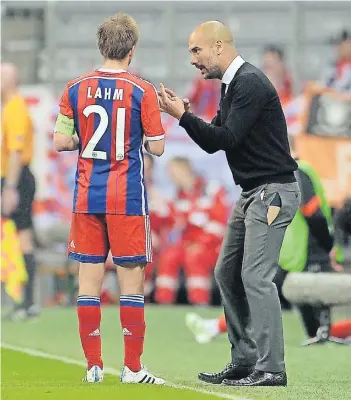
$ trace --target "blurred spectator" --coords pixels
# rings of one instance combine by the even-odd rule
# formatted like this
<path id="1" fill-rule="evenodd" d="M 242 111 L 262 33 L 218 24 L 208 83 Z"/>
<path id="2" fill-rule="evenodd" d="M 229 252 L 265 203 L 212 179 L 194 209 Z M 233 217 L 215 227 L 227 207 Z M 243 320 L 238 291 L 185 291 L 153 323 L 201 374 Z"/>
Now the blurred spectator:
<path id="1" fill-rule="evenodd" d="M 1 64 L 2 127 L 1 148 L 1 209 L 2 215 L 13 219 L 19 232 L 20 245 L 28 275 L 28 280 L 25 288 L 23 303 L 18 305 L 8 318 L 15 320 L 20 320 L 39 315 L 39 310 L 34 304 L 34 286 L 36 270 L 34 251 L 32 208 L 35 194 L 35 179 L 29 167 L 33 157 L 33 123 L 25 101 L 19 90 L 19 80 L 17 68 L 11 63 Z"/>
<path id="2" fill-rule="evenodd" d="M 335 221 L 336 229 L 340 232 L 340 236 L 346 236 L 351 235 L 351 199 L 346 199 L 345 203 L 344 204 L 340 210 L 338 210 L 336 216 Z"/>
<path id="3" fill-rule="evenodd" d="M 177 157 L 168 162 L 169 176 L 177 188 L 177 195 L 172 208 L 174 222 L 172 239 L 174 243 L 164 250 L 160 257 L 157 271 L 155 300 L 159 303 L 167 304 L 175 302 L 180 270 L 184 269 L 189 302 L 193 304 L 209 304 L 210 296 L 212 272 L 216 263 L 228 216 L 228 208 L 225 191 L 217 182 L 210 182 L 206 183 L 202 177 L 198 176 L 187 158 Z"/>
<path id="4" fill-rule="evenodd" d="M 210 121 L 216 114 L 219 106 L 220 96 L 220 81 L 215 79 L 205 80 L 201 76 L 194 79 L 190 93 L 187 97 L 189 98 L 193 112 L 206 120 Z"/>
<path id="5" fill-rule="evenodd" d="M 334 89 L 340 92 L 351 92 L 351 32 L 346 30 L 342 30 L 336 37 L 330 39 L 331 44 L 335 45 L 335 58 L 334 62 L 330 65 L 325 74 L 322 80 L 322 85 Z"/>
<path id="6" fill-rule="evenodd" d="M 148 193 L 148 201 L 150 220 L 152 238 L 153 254 L 153 263 L 147 265 L 145 273 L 145 283 L 144 288 L 146 297 L 150 295 L 153 289 L 153 275 L 158 264 L 161 250 L 165 249 L 167 241 L 167 235 L 172 225 L 173 220 L 169 203 L 155 186 L 153 182 L 154 160 L 153 156 L 147 153 L 144 153 L 144 172 L 145 182 Z"/>
<path id="7" fill-rule="evenodd" d="M 276 89 L 278 93 L 281 102 L 283 106 L 289 102 L 293 98 L 292 82 L 290 74 L 287 67 L 285 63 L 284 53 L 282 49 L 275 45 L 269 45 L 264 48 L 262 64 L 262 68 L 264 72 L 270 80 Z"/>

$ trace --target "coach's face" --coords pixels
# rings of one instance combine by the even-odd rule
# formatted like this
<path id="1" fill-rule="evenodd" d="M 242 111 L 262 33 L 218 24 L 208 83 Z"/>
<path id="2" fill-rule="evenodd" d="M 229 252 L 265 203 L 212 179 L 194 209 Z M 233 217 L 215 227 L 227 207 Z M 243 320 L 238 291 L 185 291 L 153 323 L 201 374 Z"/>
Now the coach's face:
<path id="1" fill-rule="evenodd" d="M 200 32 L 195 32 L 190 36 L 189 43 L 189 50 L 191 54 L 191 64 L 201 71 L 202 76 L 206 79 L 221 79 L 223 74 L 219 67 L 219 59 L 222 49 L 222 45 L 221 41 L 214 42 L 210 37 L 204 35 Z"/>

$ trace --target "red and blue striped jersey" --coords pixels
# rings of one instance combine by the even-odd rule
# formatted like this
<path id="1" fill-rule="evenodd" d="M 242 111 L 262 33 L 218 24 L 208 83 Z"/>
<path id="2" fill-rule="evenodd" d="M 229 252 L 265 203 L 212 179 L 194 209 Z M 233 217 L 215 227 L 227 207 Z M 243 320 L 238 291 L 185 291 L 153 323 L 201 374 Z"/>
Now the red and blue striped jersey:
<path id="1" fill-rule="evenodd" d="M 163 140 L 164 134 L 158 102 L 157 93 L 153 85 L 123 70 L 118 71 L 114 70 L 100 69 L 69 82 L 66 87 L 60 102 L 60 114 L 74 120 L 74 126 L 80 140 L 73 205 L 73 212 L 79 213 L 138 215 L 148 214 L 147 196 L 144 181 L 144 172 L 142 147 L 144 134 L 148 140 Z"/>

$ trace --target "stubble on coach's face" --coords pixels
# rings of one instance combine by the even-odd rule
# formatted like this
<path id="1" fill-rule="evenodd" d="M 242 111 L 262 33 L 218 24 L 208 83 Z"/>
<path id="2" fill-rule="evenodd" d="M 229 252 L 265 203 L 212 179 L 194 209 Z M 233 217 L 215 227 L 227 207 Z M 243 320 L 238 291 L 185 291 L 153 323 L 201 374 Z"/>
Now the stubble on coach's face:
<path id="1" fill-rule="evenodd" d="M 223 73 L 219 66 L 219 56 L 216 50 L 216 43 L 209 38 L 205 38 L 199 33 L 194 32 L 189 39 L 189 51 L 191 54 L 191 64 L 199 69 L 204 79 L 222 79 Z"/>

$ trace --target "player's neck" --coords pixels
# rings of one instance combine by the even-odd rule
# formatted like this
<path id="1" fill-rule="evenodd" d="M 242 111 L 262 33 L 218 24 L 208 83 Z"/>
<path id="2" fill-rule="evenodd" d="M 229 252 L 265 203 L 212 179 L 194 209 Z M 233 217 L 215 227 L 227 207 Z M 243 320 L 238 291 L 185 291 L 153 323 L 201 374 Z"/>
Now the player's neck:
<path id="1" fill-rule="evenodd" d="M 106 59 L 103 64 L 102 68 L 104 69 L 115 70 L 127 70 L 128 68 L 128 60 L 116 61 L 118 60 L 108 60 Z"/>

